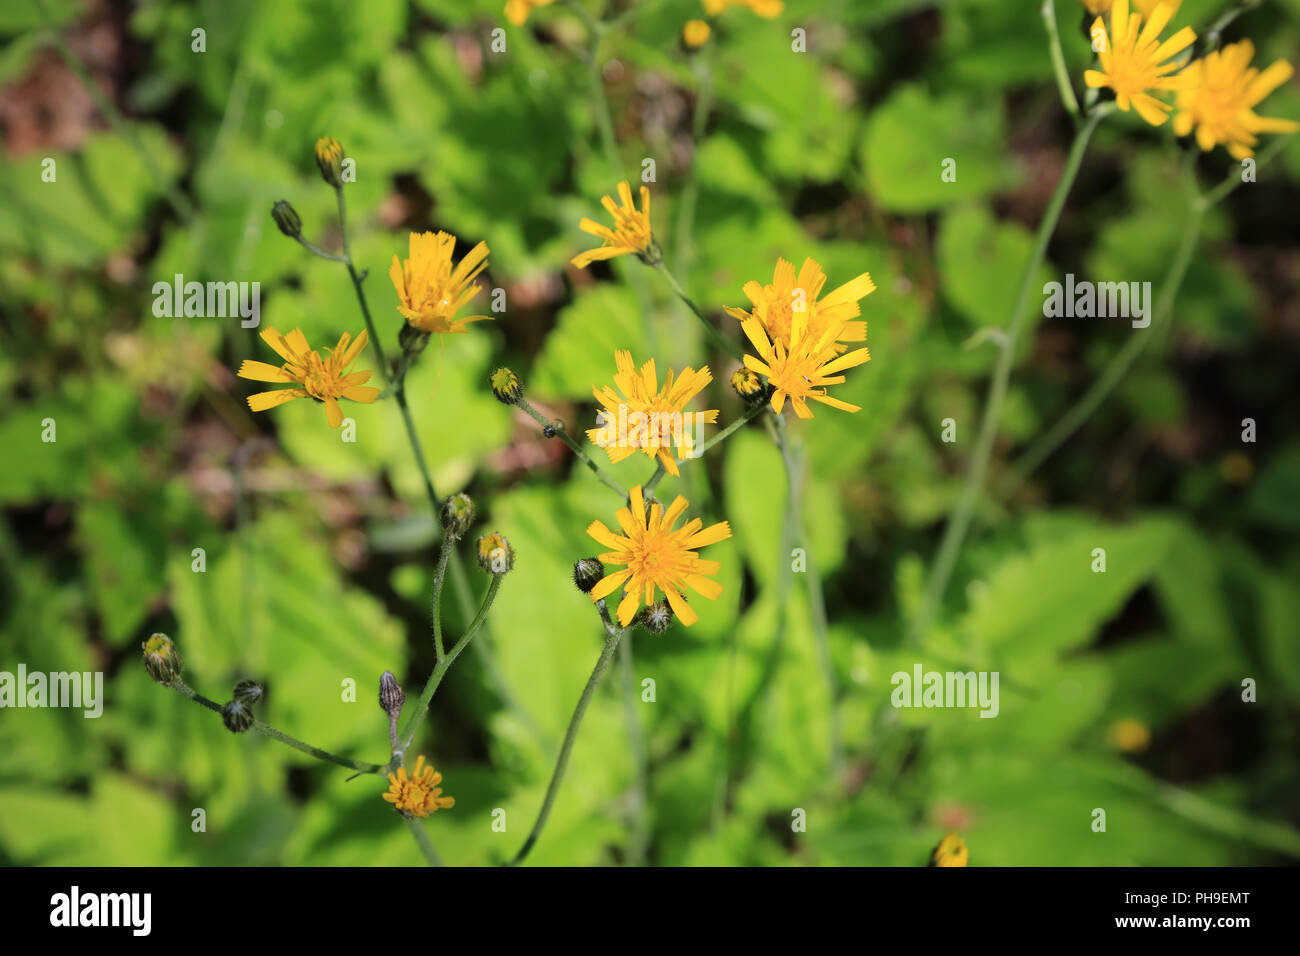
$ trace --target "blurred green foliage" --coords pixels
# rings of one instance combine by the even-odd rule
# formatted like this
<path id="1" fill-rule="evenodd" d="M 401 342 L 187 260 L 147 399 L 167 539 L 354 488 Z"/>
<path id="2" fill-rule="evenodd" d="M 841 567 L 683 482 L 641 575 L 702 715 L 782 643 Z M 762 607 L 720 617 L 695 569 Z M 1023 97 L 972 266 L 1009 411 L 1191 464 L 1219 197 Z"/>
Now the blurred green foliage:
<path id="1" fill-rule="evenodd" d="M 1300 437 L 1294 388 L 1294 222 L 1300 155 L 1295 147 L 1209 218 L 1171 330 L 1083 431 L 1006 503 L 985 498 L 940 618 L 921 648 L 907 643 L 941 522 L 956 497 L 996 350 L 962 343 L 1005 322 L 1069 133 L 1054 87 L 1038 3 L 792 0 L 773 22 L 733 8 L 716 20 L 712 46 L 692 55 L 678 41 L 696 0 L 644 0 L 600 47 L 622 168 L 611 170 L 594 120 L 581 20 L 557 4 L 510 28 L 497 0 L 141 0 L 115 25 L 130 55 L 108 77 L 133 137 L 194 202 L 192 221 L 173 212 L 133 143 L 95 122 L 74 147 L 8 143 L 0 208 L 0 449 L 0 669 L 106 671 L 105 716 L 31 709 L 0 714 L 0 861 L 24 864 L 418 864 L 420 855 L 372 776 L 356 779 L 262 738 L 229 735 L 213 715 L 150 682 L 137 646 L 154 629 L 176 638 L 191 686 L 219 700 L 241 676 L 265 683 L 261 718 L 320 747 L 383 761 L 386 720 L 372 700 L 381 670 L 394 670 L 413 699 L 433 663 L 427 634 L 434 528 L 394 403 L 350 407 L 358 441 L 345 444 L 307 401 L 252 417 L 232 369 L 267 350 L 235 320 L 156 318 L 150 287 L 172 279 L 261 282 L 264 327 L 302 328 L 314 346 L 362 328 L 346 273 L 281 237 L 268 216 L 276 199 L 292 201 L 311 240 L 338 249 L 335 208 L 310 155 L 318 135 L 339 137 L 358 170 L 347 190 L 353 247 L 380 330 L 392 344 L 400 324 L 386 270 L 411 229 L 440 228 L 491 246 L 490 284 L 508 290 L 509 311 L 427 350 L 408 387 L 439 492 L 467 489 L 519 555 L 490 620 L 492 636 L 452 668 L 417 747 L 442 769 L 457 806 L 426 821 L 444 859 L 467 864 L 507 860 L 533 820 L 570 713 L 599 650 L 600 626 L 586 598 L 566 584 L 573 561 L 596 550 L 583 529 L 616 505 L 607 489 L 489 395 L 484 378 L 499 363 L 518 369 L 532 399 L 578 428 L 592 424 L 591 385 L 609 379 L 616 347 L 678 367 L 708 360 L 696 321 L 633 261 L 578 274 L 565 263 L 589 242 L 576 223 L 647 157 L 655 158 L 654 227 L 685 284 L 708 311 L 743 304 L 742 283 L 769 280 L 776 257 L 818 259 L 835 285 L 869 270 L 880 289 L 863 302 L 873 359 L 836 391 L 863 412 L 822 411 L 804 427 L 806 540 L 826 589 L 848 764 L 841 780 L 827 777 L 829 701 L 814 647 L 804 575 L 781 600 L 781 457 L 759 427 L 746 429 L 662 487 L 689 496 L 694 514 L 732 522 L 735 538 L 711 548 L 725 591 L 692 628 L 635 637 L 634 702 L 649 750 L 649 861 L 664 864 L 921 864 L 944 831 L 961 829 L 975 864 L 1224 864 L 1298 859 Z M 1127 114 L 1103 125 L 1043 270 L 1159 282 L 1184 225 L 1176 145 Z M 559 802 L 530 862 L 585 865 L 627 860 L 635 769 L 616 666 L 588 714 Z M 993 478 L 1094 379 L 1130 333 L 1127 325 L 1038 320 L 1017 358 Z M 1000 671 L 1001 714 L 891 708 L 889 675 L 924 668 Z M 38 20 L 19 2 L 0 12 L 0 81 L 13 85 L 53 58 Z M 1236 21 L 1266 62 L 1297 49 L 1300 2 L 1285 0 Z M 1077 80 L 1087 59 L 1079 4 L 1057 0 L 1067 58 Z M 1126 717 L 1151 729 L 1147 753 L 1118 754 L 1107 733 Z M 51 26 L 75 37 L 90 5 L 47 0 Z M 717 356 L 707 406 L 742 413 Z M 1177 22 L 1203 25 L 1223 8 L 1219 0 L 1186 0 Z M 692 111 L 702 81 L 714 99 L 702 139 L 692 146 Z M 1236 168 L 1221 151 L 1199 161 L 1206 186 Z M 1268 115 L 1300 116 L 1294 84 L 1270 98 Z M 610 469 L 625 484 L 645 479 L 644 458 Z M 1242 417 L 1260 422 L 1256 445 L 1238 441 Z M 790 52 L 792 28 L 807 29 L 808 53 Z M 1258 703 L 1241 703 L 1242 678 L 1258 681 Z M 958 422 L 955 446 L 938 440 L 947 417 Z M 1106 549 L 1107 573 L 1091 573 L 1092 549 Z M 790 832 L 793 809 L 807 811 L 807 833 Z M 639 701 L 644 677 L 657 682 L 656 703 Z M 43 158 L 57 161 L 57 183 L 41 182 Z M 1095 807 L 1107 810 L 1107 833 L 1090 830 Z M 955 184 L 937 175 L 948 157 L 958 160 Z M 467 623 L 447 601 L 452 634 Z"/>

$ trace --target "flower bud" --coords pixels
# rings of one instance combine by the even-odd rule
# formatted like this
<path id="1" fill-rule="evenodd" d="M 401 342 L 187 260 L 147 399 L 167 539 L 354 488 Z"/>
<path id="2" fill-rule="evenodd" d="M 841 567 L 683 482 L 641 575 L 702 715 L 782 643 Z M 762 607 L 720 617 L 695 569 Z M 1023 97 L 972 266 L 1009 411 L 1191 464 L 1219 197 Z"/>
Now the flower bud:
<path id="1" fill-rule="evenodd" d="M 711 34 L 711 30 L 707 22 L 697 19 L 691 19 L 685 24 L 682 34 L 685 45 L 691 48 L 698 48 L 707 42 Z"/>
<path id="2" fill-rule="evenodd" d="M 606 572 L 603 565 L 595 556 L 578 560 L 575 564 L 573 570 L 574 581 L 579 590 L 588 594 L 604 576 Z"/>
<path id="3" fill-rule="evenodd" d="M 503 574 L 509 572 L 514 566 L 515 552 L 505 537 L 498 532 L 494 532 L 480 537 L 477 542 L 477 553 L 480 566 L 486 571 L 493 574 Z"/>
<path id="4" fill-rule="evenodd" d="M 474 518 L 474 506 L 469 496 L 463 493 L 459 493 L 448 497 L 443 503 L 440 512 L 441 524 L 447 537 L 453 541 L 462 537 L 469 528 Z"/>
<path id="5" fill-rule="evenodd" d="M 497 400 L 507 405 L 516 404 L 522 396 L 522 385 L 519 378 L 515 372 L 508 368 L 503 367 L 495 370 L 490 377 L 490 387 Z"/>
<path id="6" fill-rule="evenodd" d="M 223 706 L 220 714 L 227 729 L 234 733 L 244 733 L 253 725 L 254 718 L 251 708 L 238 700 L 232 700 Z"/>
<path id="7" fill-rule="evenodd" d="M 290 238 L 297 239 L 301 237 L 301 219 L 292 205 L 283 199 L 274 204 L 271 214 L 277 226 L 284 235 Z"/>
<path id="8" fill-rule="evenodd" d="M 233 692 L 233 697 L 235 701 L 240 703 L 250 709 L 259 701 L 263 694 L 262 686 L 251 680 L 243 680 L 236 685 Z"/>
<path id="9" fill-rule="evenodd" d="M 182 671 L 182 661 L 176 646 L 166 634 L 154 633 L 142 646 L 145 666 L 152 679 L 163 685 L 169 685 L 179 678 Z"/>
<path id="10" fill-rule="evenodd" d="M 342 178 L 341 165 L 343 158 L 343 149 L 338 140 L 331 137 L 323 137 L 315 143 L 315 157 L 323 179 L 327 183 L 337 188 L 342 185 Z"/>
<path id="11" fill-rule="evenodd" d="M 730 377 L 730 383 L 740 398 L 750 405 L 760 404 L 768 399 L 769 387 L 765 385 L 757 374 L 748 368 L 740 367 Z"/>
<path id="12" fill-rule="evenodd" d="M 639 623 L 652 634 L 658 635 L 667 630 L 675 619 L 670 606 L 666 601 L 661 599 L 643 609 L 640 616 Z"/>
<path id="13" fill-rule="evenodd" d="M 391 671 L 385 671 L 381 676 L 379 695 L 379 703 L 383 711 L 392 719 L 396 719 L 406 699 L 406 695 Z"/>
<path id="14" fill-rule="evenodd" d="M 399 332 L 399 344 L 406 355 L 416 355 L 423 351 L 431 337 L 429 333 L 414 326 L 408 322 L 404 324 Z"/>

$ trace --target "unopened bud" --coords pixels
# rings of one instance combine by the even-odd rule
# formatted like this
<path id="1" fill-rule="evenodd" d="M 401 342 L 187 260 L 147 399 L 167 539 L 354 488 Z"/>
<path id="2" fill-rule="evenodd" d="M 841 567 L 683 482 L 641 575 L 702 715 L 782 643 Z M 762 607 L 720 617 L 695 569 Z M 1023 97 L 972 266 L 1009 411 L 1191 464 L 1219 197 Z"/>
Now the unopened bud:
<path id="1" fill-rule="evenodd" d="M 251 709 L 260 699 L 264 693 L 262 687 L 252 680 L 243 680 L 236 685 L 233 692 L 233 699 Z"/>
<path id="2" fill-rule="evenodd" d="M 505 537 L 498 532 L 494 532 L 480 537 L 477 542 L 477 553 L 479 564 L 485 571 L 497 575 L 507 573 L 514 567 L 515 552 Z"/>
<path id="3" fill-rule="evenodd" d="M 177 648 L 167 635 L 155 632 L 148 640 L 142 643 L 143 655 L 146 668 L 153 680 L 164 685 L 169 685 L 179 678 L 182 671 L 182 661 Z"/>
<path id="4" fill-rule="evenodd" d="M 223 706 L 220 714 L 227 729 L 234 733 L 244 733 L 253 725 L 254 718 L 251 708 L 238 700 L 232 700 Z"/>
<path id="5" fill-rule="evenodd" d="M 391 671 L 385 671 L 381 676 L 379 695 L 379 704 L 384 711 L 391 719 L 395 719 L 400 712 L 406 698 L 405 694 Z"/>
<path id="6" fill-rule="evenodd" d="M 343 149 L 338 140 L 331 137 L 323 137 L 315 143 L 315 157 L 323 179 L 332 186 L 338 187 L 342 186 L 342 178 L 341 165 L 343 158 Z"/>
<path id="7" fill-rule="evenodd" d="M 575 564 L 573 570 L 574 581 L 579 590 L 588 594 L 605 575 L 604 565 L 597 559 L 593 557 L 578 560 Z"/>
<path id="8" fill-rule="evenodd" d="M 301 219 L 292 205 L 283 199 L 274 204 L 271 214 L 277 226 L 284 235 L 290 238 L 297 239 L 301 237 L 301 230 L 302 226 Z"/>
<path id="9" fill-rule="evenodd" d="M 453 540 L 461 538 L 469 528 L 474 518 L 474 506 L 469 496 L 463 493 L 458 493 L 447 498 L 443 503 L 440 513 L 441 524 L 448 538 Z"/>
<path id="10" fill-rule="evenodd" d="M 746 367 L 740 367 L 731 375 L 730 382 L 733 388 L 740 398 L 750 405 L 759 404 L 768 398 L 768 388 L 756 373 Z"/>
<path id="11" fill-rule="evenodd" d="M 641 614 L 639 623 L 652 634 L 661 634 L 670 627 L 674 619 L 674 615 L 667 601 L 662 599 L 644 608 Z"/>
<path id="12" fill-rule="evenodd" d="M 494 370 L 490 377 L 490 387 L 495 397 L 504 404 L 511 405 L 517 403 L 522 396 L 522 385 L 518 376 L 514 371 L 505 367 Z"/>

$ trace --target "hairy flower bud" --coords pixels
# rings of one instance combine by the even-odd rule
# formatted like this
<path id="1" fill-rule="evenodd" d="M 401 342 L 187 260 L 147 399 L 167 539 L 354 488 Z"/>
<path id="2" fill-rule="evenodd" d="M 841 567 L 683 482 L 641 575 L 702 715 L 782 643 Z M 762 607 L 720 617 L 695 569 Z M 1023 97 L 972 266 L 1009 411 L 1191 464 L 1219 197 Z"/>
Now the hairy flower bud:
<path id="1" fill-rule="evenodd" d="M 741 367 L 734 372 L 730 379 L 731 385 L 741 399 L 751 405 L 760 404 L 768 399 L 768 388 L 756 373 L 745 367 Z"/>
<path id="2" fill-rule="evenodd" d="M 506 538 L 497 531 L 480 537 L 477 542 L 477 555 L 480 566 L 486 571 L 493 574 L 503 574 L 508 572 L 513 568 L 515 553 Z"/>
<path id="3" fill-rule="evenodd" d="M 385 671 L 381 676 L 379 695 L 379 703 L 383 711 L 392 719 L 396 718 L 405 702 L 406 695 L 391 671 Z"/>
<path id="4" fill-rule="evenodd" d="M 254 721 L 254 716 L 250 707 L 238 700 L 232 700 L 223 706 L 220 714 L 227 729 L 234 733 L 242 733 L 247 731 L 252 725 Z"/>
<path id="5" fill-rule="evenodd" d="M 573 570 L 574 581 L 579 590 L 588 594 L 605 575 L 604 565 L 595 557 L 581 559 L 575 563 Z"/>
<path id="6" fill-rule="evenodd" d="M 262 686 L 251 680 L 243 680 L 236 685 L 233 692 L 233 699 L 251 709 L 261 698 L 263 694 Z"/>
<path id="7" fill-rule="evenodd" d="M 299 215 L 291 204 L 284 200 L 280 200 L 274 204 L 271 214 L 274 221 L 282 233 L 289 238 L 297 239 L 301 237 L 302 224 Z"/>
<path id="8" fill-rule="evenodd" d="M 153 680 L 164 685 L 169 685 L 179 678 L 182 670 L 182 661 L 176 646 L 166 634 L 154 633 L 148 640 L 142 643 L 143 655 L 146 668 Z"/>
<path id="9" fill-rule="evenodd" d="M 522 396 L 522 384 L 517 374 L 509 368 L 502 367 L 495 370 L 491 375 L 489 380 L 491 389 L 495 397 L 504 404 L 511 405 L 517 403 Z"/>
<path id="10" fill-rule="evenodd" d="M 672 611 L 666 600 L 660 600 L 644 608 L 641 613 L 639 623 L 652 634 L 661 634 L 671 626 L 674 616 Z"/>
<path id="11" fill-rule="evenodd" d="M 453 541 L 462 537 L 469 528 L 474 518 L 474 506 L 469 496 L 463 493 L 458 493 L 447 498 L 443 503 L 440 513 L 441 524 L 447 537 Z"/>
<path id="12" fill-rule="evenodd" d="M 331 137 L 323 137 L 315 143 L 315 157 L 323 179 L 327 183 L 337 188 L 342 185 L 342 175 L 341 166 L 343 158 L 343 149 L 338 140 Z"/>

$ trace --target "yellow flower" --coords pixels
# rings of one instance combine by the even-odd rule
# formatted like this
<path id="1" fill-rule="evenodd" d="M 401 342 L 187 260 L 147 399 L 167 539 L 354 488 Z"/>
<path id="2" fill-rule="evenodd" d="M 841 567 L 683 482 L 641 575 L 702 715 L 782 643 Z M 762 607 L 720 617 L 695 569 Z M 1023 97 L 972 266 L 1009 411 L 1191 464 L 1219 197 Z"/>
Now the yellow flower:
<path id="1" fill-rule="evenodd" d="M 1134 718 L 1125 718 L 1115 722 L 1109 729 L 1107 734 L 1109 743 L 1120 751 L 1129 753 L 1138 752 L 1146 749 L 1151 739 L 1150 731 L 1144 723 Z"/>
<path id="2" fill-rule="evenodd" d="M 702 520 L 694 518 L 677 530 L 673 526 L 689 504 L 682 496 L 676 497 L 665 512 L 661 503 L 654 503 L 647 514 L 641 485 L 630 491 L 630 506 L 619 509 L 616 516 L 624 535 L 615 535 L 600 521 L 594 521 L 587 529 L 588 535 L 612 550 L 597 556 L 604 563 L 626 566 L 623 570 L 605 576 L 590 592 L 592 601 L 597 602 L 623 585 L 624 596 L 616 611 L 619 622 L 624 628 L 630 625 L 643 601 L 647 607 L 654 603 L 656 588 L 664 593 L 674 614 L 688 627 L 699 619 L 680 591 L 685 586 L 711 600 L 716 600 L 723 588 L 712 577 L 721 569 L 718 562 L 699 558 L 696 549 L 730 538 L 731 530 L 727 521 L 702 529 Z"/>
<path id="3" fill-rule="evenodd" d="M 842 331 L 836 338 L 845 341 L 865 341 L 867 333 L 866 321 L 853 321 L 860 313 L 858 301 L 877 289 L 868 273 L 864 273 L 834 290 L 821 300 L 817 299 L 827 279 L 819 264 L 811 258 L 807 258 L 796 277 L 792 262 L 778 258 L 772 283 L 765 286 L 751 279 L 742 289 L 753 305 L 752 311 L 728 307 L 727 313 L 742 322 L 753 317 L 760 322 L 769 338 L 789 349 L 793 315 L 799 310 L 805 314 L 809 332 L 817 339 L 832 325 L 842 325 Z M 843 352 L 848 346 L 836 345 L 834 351 Z"/>
<path id="4" fill-rule="evenodd" d="M 259 361 L 245 360 L 237 371 L 239 377 L 262 382 L 288 383 L 295 382 L 301 387 L 265 391 L 248 396 L 248 406 L 254 411 L 264 411 L 297 398 L 310 397 L 324 403 L 330 427 L 337 428 L 343 420 L 343 414 L 338 402 L 339 397 L 362 403 L 373 403 L 379 395 L 379 389 L 363 386 L 373 372 L 366 370 L 349 374 L 347 370 L 365 348 L 368 336 L 363 329 L 354 341 L 344 332 L 334 349 L 324 349 L 325 355 L 312 351 L 301 329 L 295 329 L 286 336 L 270 326 L 261 332 L 261 338 L 286 361 L 279 367 Z"/>
<path id="5" fill-rule="evenodd" d="M 758 15 L 769 19 L 774 18 L 780 14 L 784 6 L 783 0 L 703 0 L 703 5 L 707 14 L 715 15 L 732 6 L 740 6 L 748 8 Z"/>
<path id="6" fill-rule="evenodd" d="M 572 259 L 572 264 L 578 268 L 585 268 L 593 261 L 610 259 L 619 255 L 635 253 L 645 261 L 652 262 L 658 254 L 658 248 L 652 236 L 650 217 L 650 195 L 647 186 L 640 186 L 641 210 L 636 210 L 629 184 L 624 180 L 617 188 L 622 206 L 617 206 L 609 196 L 602 197 L 601 203 L 615 221 L 612 229 L 584 217 L 579 224 L 580 229 L 603 240 L 603 246 L 579 254 Z"/>
<path id="7" fill-rule="evenodd" d="M 1262 72 L 1249 66 L 1254 54 L 1253 44 L 1248 39 L 1212 52 L 1191 64 L 1187 71 L 1188 87 L 1177 94 L 1174 132 L 1183 137 L 1195 128 L 1197 141 L 1204 152 L 1222 143 L 1236 160 L 1242 160 L 1253 156 L 1260 132 L 1293 133 L 1300 129 L 1300 124 L 1289 120 L 1258 116 L 1252 108 L 1291 77 L 1294 68 L 1287 61 L 1278 60 Z"/>
<path id="8" fill-rule="evenodd" d="M 1159 3 L 1164 2 L 1172 8 L 1171 13 L 1176 13 L 1181 5 L 1182 0 L 1134 0 L 1135 4 L 1143 17 L 1149 17 Z M 1096 15 L 1104 14 L 1111 10 L 1114 0 L 1080 0 L 1089 12 Z"/>
<path id="9" fill-rule="evenodd" d="M 704 45 L 708 40 L 711 34 L 711 30 L 707 22 L 697 19 L 691 19 L 683 26 L 683 42 L 689 47 L 695 48 Z"/>
<path id="10" fill-rule="evenodd" d="M 968 863 L 968 850 L 963 840 L 955 831 L 946 835 L 934 849 L 928 866 L 941 867 L 965 867 Z"/>
<path id="11" fill-rule="evenodd" d="M 758 353 L 759 359 L 746 353 L 743 364 L 751 370 L 766 376 L 775 390 L 771 398 L 771 406 L 779 415 L 788 396 L 798 418 L 813 418 L 807 403 L 809 399 L 850 412 L 860 411 L 860 407 L 828 396 L 823 386 L 845 382 L 844 376 L 833 374 L 870 360 L 869 351 L 865 346 L 835 358 L 835 341 L 842 336 L 842 322 L 830 325 L 816 338 L 808 328 L 806 312 L 795 312 L 793 318 L 789 352 L 780 340 L 772 344 L 759 320 L 751 317 L 742 323 L 742 328 Z"/>
<path id="12" fill-rule="evenodd" d="M 1102 71 L 1090 70 L 1085 71 L 1085 83 L 1092 88 L 1110 87 L 1114 90 L 1119 108 L 1127 112 L 1132 107 L 1152 126 L 1161 126 L 1172 107 L 1150 95 L 1148 90 L 1175 90 L 1183 88 L 1187 82 L 1185 76 L 1169 76 L 1179 65 L 1167 61 L 1193 43 L 1197 37 L 1191 27 L 1184 27 L 1164 42 L 1159 43 L 1159 35 L 1172 17 L 1173 9 L 1168 2 L 1157 3 L 1143 29 L 1141 14 L 1129 11 L 1129 0 L 1115 0 L 1111 12 L 1111 30 L 1108 34 L 1101 18 L 1095 20 L 1092 28 L 1093 36 L 1100 29 L 1103 35 L 1102 49 L 1097 53 Z"/>
<path id="13" fill-rule="evenodd" d="M 680 473 L 671 449 L 677 448 L 677 461 L 694 457 L 695 437 L 687 430 L 717 421 L 718 411 L 683 412 L 684 407 L 713 380 L 707 366 L 697 371 L 687 366 L 678 376 L 669 369 L 661 389 L 658 384 L 654 359 L 647 361 L 638 373 L 630 351 L 620 350 L 615 353 L 617 372 L 614 377 L 615 388 L 593 386 L 593 395 L 603 407 L 604 424 L 587 432 L 588 437 L 607 451 L 612 462 L 619 463 L 639 450 L 649 457 L 658 459 L 669 474 L 676 476 Z"/>
<path id="14" fill-rule="evenodd" d="M 551 4 L 556 0 L 507 0 L 505 7 L 505 14 L 508 20 L 516 26 L 522 25 L 533 9 Z"/>
<path id="15" fill-rule="evenodd" d="M 421 234 L 411 233 L 409 239 L 409 259 L 400 262 L 395 253 L 390 269 L 390 276 L 399 298 L 398 310 L 412 326 L 425 332 L 441 334 L 467 332 L 466 325 L 472 322 L 490 320 L 492 316 L 478 315 L 456 318 L 456 313 L 481 291 L 481 286 L 473 281 L 485 268 L 488 249 L 486 242 L 478 242 L 453 269 L 452 260 L 456 238 L 447 232 L 426 232 Z"/>
<path id="16" fill-rule="evenodd" d="M 393 804 L 396 809 L 408 815 L 424 818 L 440 809 L 453 807 L 455 798 L 441 796 L 443 790 L 438 786 L 443 780 L 442 774 L 434 770 L 432 766 L 425 766 L 425 759 L 422 755 L 417 758 L 414 774 L 408 777 L 405 767 L 398 767 L 396 775 L 389 773 L 390 789 L 382 795 L 384 800 Z"/>

